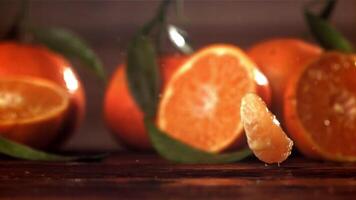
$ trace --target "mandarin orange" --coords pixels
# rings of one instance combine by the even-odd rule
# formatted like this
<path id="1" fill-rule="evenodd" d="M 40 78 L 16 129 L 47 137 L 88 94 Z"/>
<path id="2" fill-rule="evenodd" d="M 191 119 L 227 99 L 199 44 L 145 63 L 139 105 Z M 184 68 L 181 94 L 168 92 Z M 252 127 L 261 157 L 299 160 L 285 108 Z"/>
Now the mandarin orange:
<path id="1" fill-rule="evenodd" d="M 268 101 L 269 95 L 268 80 L 260 73 L 255 64 L 242 50 L 235 46 L 224 44 L 217 44 L 206 47 L 192 55 L 176 72 L 168 83 L 163 94 L 159 105 L 158 116 L 158 127 L 174 138 L 194 147 L 198 149 L 210 152 L 219 152 L 243 144 L 244 138 L 243 129 L 240 116 L 240 105 L 242 96 L 249 92 L 260 92 Z"/>
<path id="2" fill-rule="evenodd" d="M 58 54 L 57 54 L 42 46 L 24 44 L 13 42 L 2 42 L 0 45 L 0 78 L 10 76 L 24 76 L 39 77 L 53 82 L 59 85 L 66 90 L 69 95 L 70 100 L 69 111 L 65 117 L 63 122 L 61 125 L 61 134 L 56 134 L 54 138 L 48 138 L 47 145 L 40 145 L 35 142 L 37 139 L 39 143 L 44 144 L 43 139 L 41 138 L 32 138 L 33 142 L 32 141 L 33 146 L 39 147 L 46 149 L 59 147 L 68 139 L 82 120 L 85 110 L 85 100 L 84 91 L 80 80 L 72 66 L 65 58 Z"/>
<path id="3" fill-rule="evenodd" d="M 104 115 L 106 123 L 115 137 L 126 146 L 140 150 L 152 149 L 151 144 L 144 126 L 143 119 L 143 114 L 135 102 L 128 88 L 125 72 L 125 65 L 120 65 L 114 73 L 107 88 L 104 103 Z M 178 55 L 167 55 L 159 58 L 159 63 L 163 87 L 178 67 L 186 60 L 186 56 Z"/>

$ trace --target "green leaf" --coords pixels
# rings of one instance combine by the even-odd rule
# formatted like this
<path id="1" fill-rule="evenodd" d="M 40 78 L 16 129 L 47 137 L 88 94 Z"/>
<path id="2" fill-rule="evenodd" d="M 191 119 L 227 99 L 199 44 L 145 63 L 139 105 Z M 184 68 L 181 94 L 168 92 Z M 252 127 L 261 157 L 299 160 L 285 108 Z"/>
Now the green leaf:
<path id="1" fill-rule="evenodd" d="M 180 163 L 199 164 L 209 164 L 216 163 L 214 164 L 229 163 L 236 162 L 244 159 L 248 157 L 252 154 L 250 150 L 246 149 L 236 152 L 219 154 L 215 154 L 206 152 L 196 149 L 174 139 L 173 139 L 163 132 L 157 129 L 155 125 L 151 122 L 149 120 L 145 120 L 146 130 L 147 128 L 152 143 L 159 154 L 166 159 L 176 162 Z"/>
<path id="2" fill-rule="evenodd" d="M 131 41 L 128 49 L 127 56 L 127 69 L 126 71 L 128 80 L 128 84 L 131 92 L 136 102 L 147 117 L 154 117 L 156 112 L 160 87 L 160 78 L 158 69 L 156 61 L 156 54 L 154 46 L 151 40 L 146 36 L 142 35 L 138 35 Z"/>
<path id="3" fill-rule="evenodd" d="M 75 161 L 84 160 L 91 161 L 100 160 L 107 156 L 105 155 L 83 156 L 64 156 L 48 153 L 47 153 L 43 151 L 36 150 L 24 145 L 11 141 L 2 137 L 0 137 L 0 153 L 14 158 L 29 160 L 38 161 Z"/>
<path id="4" fill-rule="evenodd" d="M 101 79 L 106 79 L 106 76 L 102 64 L 100 60 L 84 41 L 74 34 L 64 29 L 56 28 L 33 28 L 29 30 L 33 35 L 35 41 L 42 44 L 46 46 L 50 49 L 57 52 L 62 54 L 67 57 L 80 60 L 79 61 L 83 64 L 88 67 L 98 75 Z"/>
<path id="5" fill-rule="evenodd" d="M 304 12 L 305 19 L 309 27 L 310 31 L 322 47 L 329 50 L 336 50 L 341 51 L 346 53 L 350 53 L 354 51 L 354 49 L 350 42 L 334 27 L 327 21 L 333 10 L 336 2 L 332 0 L 328 0 L 324 8 L 319 15 L 314 14 L 306 8 Z"/>
<path id="6" fill-rule="evenodd" d="M 160 79 L 157 62 L 156 61 L 156 47 L 152 41 L 158 38 L 151 36 L 153 30 L 158 27 L 161 27 L 165 20 L 165 13 L 170 2 L 170 0 L 164 0 L 161 5 L 156 16 L 142 28 L 130 42 L 127 53 L 127 70 L 126 70 L 129 87 L 132 95 L 142 111 L 143 111 L 146 119 L 151 119 L 155 117 L 158 102 L 160 85 Z M 147 128 L 152 143 L 157 152 L 163 157 L 169 160 L 182 163 L 228 163 L 241 160 L 251 155 L 251 151 L 247 149 L 237 152 L 225 154 L 215 154 L 202 151 L 189 146 L 169 137 L 168 135 L 158 130 L 155 125 L 147 120 L 145 120 L 146 130 Z"/>

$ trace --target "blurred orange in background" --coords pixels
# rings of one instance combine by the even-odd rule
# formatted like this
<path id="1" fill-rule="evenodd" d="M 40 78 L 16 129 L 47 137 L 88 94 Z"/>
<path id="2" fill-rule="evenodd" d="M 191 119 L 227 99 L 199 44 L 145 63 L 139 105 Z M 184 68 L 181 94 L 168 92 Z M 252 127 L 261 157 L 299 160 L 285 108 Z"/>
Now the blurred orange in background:
<path id="1" fill-rule="evenodd" d="M 49 149 L 57 148 L 65 142 L 78 126 L 83 117 L 85 109 L 85 100 L 84 91 L 80 80 L 73 68 L 70 62 L 63 57 L 51 51 L 45 47 L 41 46 L 26 44 L 11 42 L 2 42 L 0 45 L 0 77 L 16 76 L 38 77 L 52 82 L 63 88 L 68 93 L 69 99 L 69 109 L 64 118 L 56 133 L 47 133 L 52 135 L 52 137 L 41 138 L 40 136 L 33 133 L 33 136 L 28 135 L 29 140 L 24 140 L 19 137 L 21 136 L 12 136 L 11 139 L 36 147 L 45 149 Z M 42 94 L 38 94 L 37 98 L 43 98 Z"/>

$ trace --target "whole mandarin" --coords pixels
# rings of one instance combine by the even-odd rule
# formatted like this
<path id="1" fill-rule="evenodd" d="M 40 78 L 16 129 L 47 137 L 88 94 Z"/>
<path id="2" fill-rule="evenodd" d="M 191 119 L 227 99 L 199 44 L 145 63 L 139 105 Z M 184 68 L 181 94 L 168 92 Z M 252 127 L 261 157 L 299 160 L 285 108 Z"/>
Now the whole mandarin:
<path id="1" fill-rule="evenodd" d="M 140 150 L 152 149 L 151 144 L 143 123 L 143 114 L 135 102 L 128 88 L 125 71 L 125 65 L 121 64 L 113 74 L 106 91 L 104 103 L 104 116 L 107 125 L 115 137 L 126 146 Z M 186 59 L 188 56 L 176 55 L 168 55 L 158 58 L 163 86 L 164 87 L 174 73 Z"/>

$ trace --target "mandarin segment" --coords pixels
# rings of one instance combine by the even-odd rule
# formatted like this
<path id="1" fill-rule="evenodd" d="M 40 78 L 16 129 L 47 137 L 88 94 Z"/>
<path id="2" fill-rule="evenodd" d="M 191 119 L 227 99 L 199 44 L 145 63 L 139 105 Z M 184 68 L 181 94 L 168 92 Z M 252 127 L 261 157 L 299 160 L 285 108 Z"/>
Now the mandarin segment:
<path id="1" fill-rule="evenodd" d="M 291 81 L 286 95 L 285 116 L 286 124 L 292 137 L 294 137 L 298 148 L 304 153 L 312 157 L 320 157 L 326 159 L 340 161 L 356 161 L 356 86 L 356 56 L 333 52 L 328 52 L 323 55 L 317 60 L 309 65 Z"/>
<path id="2" fill-rule="evenodd" d="M 66 91 L 58 85 L 47 80 L 36 78 L 19 76 L 15 77 L 4 77 L 0 76 L 0 134 L 12 140 L 38 148 L 43 148 L 53 142 L 52 140 L 57 137 L 60 132 L 63 120 L 68 110 L 69 104 L 69 97 Z"/>
<path id="3" fill-rule="evenodd" d="M 231 45 L 212 45 L 201 50 L 196 53 L 176 72 L 167 86 L 162 96 L 159 107 L 158 116 L 158 126 L 172 137 L 201 150 L 212 152 L 219 152 L 228 148 L 238 143 L 243 140 L 242 127 L 239 111 L 240 103 L 242 97 L 246 92 L 257 92 L 257 85 L 255 81 L 255 75 L 256 65 L 238 48 Z M 267 79 L 265 84 L 268 85 Z"/>
<path id="4" fill-rule="evenodd" d="M 248 144 L 250 148 L 253 152 L 257 158 L 266 163 L 280 163 L 287 159 L 291 152 L 293 144 L 292 140 L 290 140 L 281 128 L 279 123 L 275 116 L 269 111 L 265 103 L 260 97 L 252 93 L 250 93 L 245 95 L 242 99 L 241 106 L 241 118 L 247 139 Z"/>

